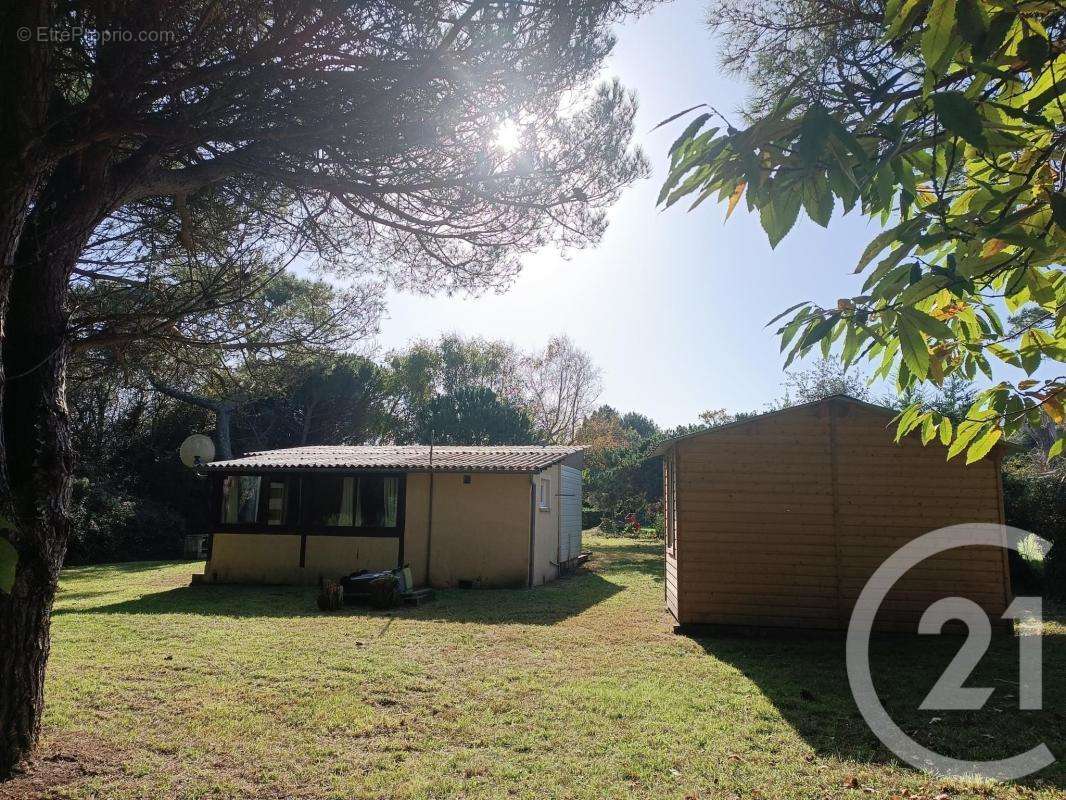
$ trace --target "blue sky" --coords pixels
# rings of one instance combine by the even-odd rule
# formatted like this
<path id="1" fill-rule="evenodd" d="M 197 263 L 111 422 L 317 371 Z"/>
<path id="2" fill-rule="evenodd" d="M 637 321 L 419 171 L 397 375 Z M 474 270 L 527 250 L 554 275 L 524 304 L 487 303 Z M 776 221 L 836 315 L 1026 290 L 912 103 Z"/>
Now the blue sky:
<path id="1" fill-rule="evenodd" d="M 863 248 L 878 228 L 858 214 L 834 217 L 827 231 L 802 216 L 790 235 L 772 251 L 755 215 L 746 215 L 743 204 L 724 225 L 724 209 L 709 202 L 690 214 L 678 206 L 662 213 L 654 207 L 670 144 L 683 126 L 676 125 L 650 132 L 660 120 L 696 103 L 709 102 L 726 114 L 742 105 L 746 86 L 720 71 L 714 41 L 703 23 L 704 0 L 679 0 L 618 28 L 618 44 L 608 69 L 640 98 L 636 135 L 652 163 L 653 177 L 628 189 L 611 212 L 608 232 L 597 247 L 571 253 L 568 261 L 547 252 L 526 258 L 522 274 L 507 293 L 473 298 L 429 298 L 391 293 L 378 344 L 385 348 L 400 348 L 411 340 L 451 332 L 506 339 L 526 349 L 542 346 L 552 334 L 565 333 L 590 354 L 603 371 L 603 401 L 623 411 L 638 410 L 666 427 L 693 421 L 703 409 L 758 410 L 781 394 L 782 362 L 776 337 L 764 324 L 779 312 L 803 299 L 829 300 L 858 293 L 862 278 L 850 274 Z"/>

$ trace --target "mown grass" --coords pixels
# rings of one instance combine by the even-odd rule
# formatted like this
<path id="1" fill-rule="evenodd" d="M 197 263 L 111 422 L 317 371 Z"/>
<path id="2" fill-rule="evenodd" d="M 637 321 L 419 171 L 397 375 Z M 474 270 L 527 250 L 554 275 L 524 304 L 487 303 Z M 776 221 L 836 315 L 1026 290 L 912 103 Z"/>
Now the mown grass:
<path id="1" fill-rule="evenodd" d="M 898 763 L 866 729 L 847 691 L 841 640 L 822 638 L 779 639 L 697 638 L 675 635 L 663 608 L 662 560 L 657 544 L 587 537 L 595 555 L 587 572 L 534 590 L 442 592 L 431 604 L 387 614 L 355 609 L 324 615 L 314 609 L 314 591 L 299 588 L 187 586 L 196 563 L 141 563 L 66 570 L 54 620 L 44 740 L 31 775 L 0 787 L 0 796 L 138 798 L 721 798 L 938 797 L 1062 797 L 1066 779 L 1061 763 L 1019 784 L 1000 785 L 938 780 Z M 904 729 L 950 754 L 976 758 L 1004 756 L 1044 740 L 1057 755 L 1066 755 L 1066 627 L 1049 625 L 1045 633 L 1045 712 L 1017 712 L 1016 641 L 998 640 L 970 684 L 998 687 L 987 712 L 919 712 L 915 708 L 958 646 L 958 641 L 888 639 L 875 644 L 875 672 L 884 700 Z"/>

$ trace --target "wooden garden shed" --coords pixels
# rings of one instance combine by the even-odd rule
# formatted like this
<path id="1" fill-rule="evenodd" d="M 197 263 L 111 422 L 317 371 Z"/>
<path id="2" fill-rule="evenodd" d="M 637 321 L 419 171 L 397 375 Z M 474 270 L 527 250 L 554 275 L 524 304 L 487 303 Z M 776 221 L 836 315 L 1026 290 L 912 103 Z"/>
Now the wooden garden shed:
<path id="1" fill-rule="evenodd" d="M 925 533 L 948 525 L 977 522 L 1004 523 L 998 450 L 967 467 L 962 456 L 947 462 L 943 445 L 922 446 L 913 436 L 895 444 L 893 411 L 840 395 L 666 441 L 656 452 L 662 456 L 666 525 L 666 605 L 680 625 L 846 629 L 855 600 L 874 570 L 899 547 Z M 1011 600 L 1007 553 L 1001 548 L 967 547 L 940 554 L 911 569 L 891 590 L 877 617 L 877 628 L 913 631 L 926 607 L 941 597 L 960 596 L 974 600 L 997 620 Z"/>

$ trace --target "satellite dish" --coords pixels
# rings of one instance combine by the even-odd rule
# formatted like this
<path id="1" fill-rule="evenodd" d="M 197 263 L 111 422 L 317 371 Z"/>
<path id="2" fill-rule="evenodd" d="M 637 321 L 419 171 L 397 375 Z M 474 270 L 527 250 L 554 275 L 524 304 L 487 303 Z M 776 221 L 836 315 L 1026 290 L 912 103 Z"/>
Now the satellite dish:
<path id="1" fill-rule="evenodd" d="M 180 459 L 185 466 L 192 468 L 211 462 L 215 456 L 215 447 L 211 438 L 202 434 L 192 434 L 184 440 L 179 449 Z"/>

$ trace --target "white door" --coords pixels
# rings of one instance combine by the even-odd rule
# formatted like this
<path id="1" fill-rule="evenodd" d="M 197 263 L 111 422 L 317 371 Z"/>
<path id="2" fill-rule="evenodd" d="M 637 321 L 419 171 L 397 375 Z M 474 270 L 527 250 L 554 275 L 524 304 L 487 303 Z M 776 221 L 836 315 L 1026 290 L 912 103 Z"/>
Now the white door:
<path id="1" fill-rule="evenodd" d="M 581 516 L 582 502 L 582 474 L 581 470 L 566 466 L 560 466 L 559 506 L 560 522 L 559 540 L 559 561 L 563 563 L 577 557 L 581 551 L 582 520 Z"/>

